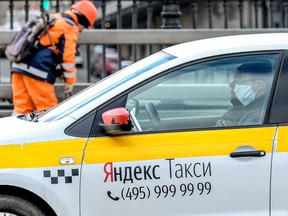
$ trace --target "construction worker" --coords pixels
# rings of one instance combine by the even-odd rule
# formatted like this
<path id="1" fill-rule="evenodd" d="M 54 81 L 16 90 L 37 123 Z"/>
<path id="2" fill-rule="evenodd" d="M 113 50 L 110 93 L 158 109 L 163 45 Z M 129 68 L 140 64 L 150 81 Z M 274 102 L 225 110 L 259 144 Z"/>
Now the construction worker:
<path id="1" fill-rule="evenodd" d="M 12 115 L 23 114 L 28 114 L 34 112 L 38 112 L 49 109 L 58 104 L 53 84 L 55 83 L 56 78 L 60 76 L 64 78 L 64 94 L 71 94 L 77 78 L 76 73 L 77 70 L 75 58 L 77 41 L 79 32 L 86 28 L 92 28 L 97 16 L 97 10 L 94 4 L 87 0 L 82 0 L 72 5 L 71 8 L 63 13 L 59 13 L 55 14 L 56 22 L 49 30 L 49 32 L 44 34 L 39 40 L 40 47 L 30 57 L 25 59 L 20 63 L 13 63 L 11 68 L 12 78 L 12 88 L 14 108 Z"/>

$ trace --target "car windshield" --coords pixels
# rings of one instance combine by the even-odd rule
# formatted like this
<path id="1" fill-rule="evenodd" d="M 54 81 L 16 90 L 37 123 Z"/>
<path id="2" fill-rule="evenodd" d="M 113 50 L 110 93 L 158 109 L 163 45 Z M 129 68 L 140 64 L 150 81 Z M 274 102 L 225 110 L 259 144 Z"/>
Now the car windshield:
<path id="1" fill-rule="evenodd" d="M 72 97 L 66 100 L 45 113 L 38 116 L 37 121 L 42 122 L 47 122 L 56 121 L 65 117 L 77 110 L 84 108 L 86 106 L 105 94 L 119 86 L 136 77 L 169 61 L 177 57 L 170 55 L 160 51 L 133 64 L 121 70 L 89 87 L 80 93 L 76 94 Z M 87 110 L 88 112 L 92 110 Z"/>

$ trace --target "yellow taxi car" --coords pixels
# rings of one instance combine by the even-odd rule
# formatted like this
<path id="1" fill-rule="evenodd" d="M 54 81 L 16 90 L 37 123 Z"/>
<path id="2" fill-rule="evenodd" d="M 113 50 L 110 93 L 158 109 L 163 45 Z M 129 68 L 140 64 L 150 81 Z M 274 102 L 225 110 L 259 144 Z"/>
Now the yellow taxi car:
<path id="1" fill-rule="evenodd" d="M 221 37 L 190 42 L 166 48 L 104 79 L 42 114 L 35 113 L 4 118 L 0 119 L 0 212 L 28 216 L 90 216 L 117 215 L 134 216 L 203 215 L 279 216 L 288 214 L 288 113 L 287 86 L 288 74 L 288 33 L 283 33 Z"/>

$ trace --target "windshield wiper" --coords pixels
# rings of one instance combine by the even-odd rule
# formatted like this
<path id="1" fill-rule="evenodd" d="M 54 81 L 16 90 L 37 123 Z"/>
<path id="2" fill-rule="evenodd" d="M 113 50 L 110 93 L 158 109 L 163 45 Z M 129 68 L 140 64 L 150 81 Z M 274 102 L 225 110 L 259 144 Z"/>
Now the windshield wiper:
<path id="1" fill-rule="evenodd" d="M 43 110 L 39 112 L 33 112 L 29 114 L 24 115 L 20 115 L 16 118 L 18 118 L 25 121 L 38 122 L 38 116 L 44 113 L 45 112 L 47 111 L 45 110 Z"/>

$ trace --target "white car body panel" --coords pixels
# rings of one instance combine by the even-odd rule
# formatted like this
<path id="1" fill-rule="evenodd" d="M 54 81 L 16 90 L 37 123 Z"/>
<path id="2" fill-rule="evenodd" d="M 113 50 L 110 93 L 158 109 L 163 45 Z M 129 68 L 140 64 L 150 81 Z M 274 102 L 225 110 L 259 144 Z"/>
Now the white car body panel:
<path id="1" fill-rule="evenodd" d="M 122 215 L 128 216 L 141 215 L 186 215 L 201 215 L 206 216 L 227 215 L 247 216 L 251 215 L 268 216 L 283 216 L 288 214 L 288 187 L 282 188 L 288 181 L 288 152 L 277 152 L 278 133 L 268 137 L 273 150 L 264 157 L 247 160 L 237 159 L 233 160 L 227 155 L 201 156 L 176 158 L 179 164 L 203 162 L 204 163 L 214 163 L 216 168 L 210 176 L 201 177 L 201 181 L 209 181 L 213 186 L 213 195 L 204 197 L 197 195 L 181 198 L 181 184 L 189 184 L 196 179 L 168 179 L 169 168 L 165 159 L 155 159 L 112 162 L 117 166 L 130 167 L 156 165 L 163 167 L 155 177 L 162 176 L 161 181 L 156 178 L 152 180 L 133 182 L 119 182 L 113 183 L 105 180 L 104 163 L 95 159 L 87 146 L 97 142 L 98 137 L 87 138 L 77 137 L 65 134 L 65 129 L 89 113 L 93 112 L 119 95 L 149 78 L 157 75 L 172 68 L 186 63 L 220 56 L 233 53 L 243 53 L 252 51 L 279 50 L 288 49 L 288 33 L 277 33 L 273 34 L 264 34 L 224 37 L 190 42 L 163 49 L 163 51 L 155 54 L 150 58 L 160 58 L 164 53 L 176 57 L 169 61 L 151 68 L 147 66 L 147 58 L 131 65 L 116 73 L 102 80 L 58 105 L 39 118 L 39 122 L 31 122 L 22 120 L 15 116 L 0 119 L 0 147 L 18 146 L 22 148 L 39 143 L 49 146 L 48 141 L 54 144 L 63 141 L 72 142 L 76 147 L 69 152 L 79 156 L 77 163 L 65 164 L 59 162 L 57 165 L 46 167 L 32 167 L 0 168 L 0 186 L 10 185 L 28 190 L 42 198 L 59 216 Z M 156 185 L 173 185 L 177 188 L 176 197 L 167 199 L 157 199 Z M 125 194 L 128 188 L 137 188 L 144 187 L 145 197 L 125 202 Z M 132 144 L 122 140 L 120 135 L 119 140 L 124 143 L 114 143 L 113 137 L 105 137 L 112 144 L 106 148 L 127 148 L 133 154 L 140 153 L 129 149 Z M 65 184 L 63 178 L 58 177 L 59 183 L 55 184 L 49 179 L 57 176 L 60 170 L 66 172 L 73 181 Z M 123 202 L 115 202 L 106 196 L 107 190 L 121 197 Z M 73 159 L 77 156 L 62 154 L 63 158 Z M 277 129 L 278 124 L 270 127 L 272 135 Z M 52 173 L 49 177 L 43 175 L 48 170 Z M 71 173 L 72 169 L 78 172 L 74 177 Z M 149 68 L 142 71 L 137 69 L 145 67 Z M 243 200 L 243 203 L 238 203 L 234 200 Z M 285 146 L 286 142 L 282 140 L 281 145 Z M 148 195 L 154 197 L 150 199 L 146 199 Z M 239 189 L 232 192 L 231 188 Z M 95 163 L 88 163 L 94 159 Z M 141 151 L 142 146 L 136 150 Z M 61 149 L 65 153 L 65 148 Z M 245 176 L 245 172 L 250 174 Z"/>

